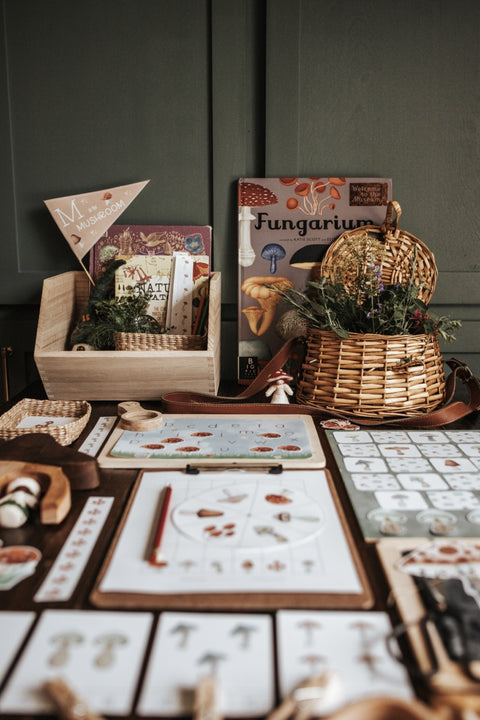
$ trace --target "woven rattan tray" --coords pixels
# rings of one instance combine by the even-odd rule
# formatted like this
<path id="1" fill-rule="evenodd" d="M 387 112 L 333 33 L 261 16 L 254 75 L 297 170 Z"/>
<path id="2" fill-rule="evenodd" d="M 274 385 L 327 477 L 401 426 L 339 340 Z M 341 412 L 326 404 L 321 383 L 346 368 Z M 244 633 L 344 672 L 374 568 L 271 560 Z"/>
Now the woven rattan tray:
<path id="1" fill-rule="evenodd" d="M 70 444 L 79 436 L 86 425 L 91 413 L 91 405 L 85 401 L 60 401 L 30 399 L 26 398 L 20 401 L 0 417 L 0 439 L 10 440 L 22 435 L 33 433 L 42 433 L 51 435 L 61 445 L 65 446 Z M 17 427 L 28 418 L 38 418 L 39 423 L 30 422 L 24 427 Z"/>

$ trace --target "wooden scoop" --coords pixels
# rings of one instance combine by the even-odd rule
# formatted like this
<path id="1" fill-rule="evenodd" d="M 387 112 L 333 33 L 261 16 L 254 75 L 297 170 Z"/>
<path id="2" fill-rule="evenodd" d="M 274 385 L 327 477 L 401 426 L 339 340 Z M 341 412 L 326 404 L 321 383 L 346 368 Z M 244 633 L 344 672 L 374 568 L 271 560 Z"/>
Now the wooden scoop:
<path id="1" fill-rule="evenodd" d="M 162 413 L 158 411 L 145 409 L 137 402 L 123 402 L 118 404 L 118 413 L 120 417 L 120 422 L 119 424 L 121 428 L 133 431 L 146 431 L 158 428 L 162 425 L 163 419 Z"/>

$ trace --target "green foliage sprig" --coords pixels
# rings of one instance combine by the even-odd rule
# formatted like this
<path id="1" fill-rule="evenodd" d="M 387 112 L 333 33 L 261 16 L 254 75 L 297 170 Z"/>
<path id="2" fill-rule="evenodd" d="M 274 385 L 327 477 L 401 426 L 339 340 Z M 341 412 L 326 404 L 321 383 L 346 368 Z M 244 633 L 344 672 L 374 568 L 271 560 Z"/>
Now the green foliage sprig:
<path id="1" fill-rule="evenodd" d="M 381 260 L 384 249 L 379 241 L 364 235 L 358 244 L 353 236 L 348 252 L 349 263 L 331 279 L 323 278 L 308 282 L 304 292 L 294 288 L 284 291 L 274 288 L 310 327 L 332 331 L 347 339 L 350 332 L 389 335 L 436 334 L 449 343 L 455 340 L 454 332 L 462 323 L 447 316 L 438 316 L 418 297 L 425 284 L 415 280 L 416 256 L 416 247 L 414 248 L 410 275 L 404 284 L 384 284 L 382 280 L 382 267 Z"/>
<path id="2" fill-rule="evenodd" d="M 151 294 L 146 293 L 135 295 L 130 295 L 118 298 L 110 298 L 98 301 L 93 308 L 93 325 L 89 337 L 88 343 L 98 350 L 115 350 L 114 333 L 118 332 L 137 333 L 161 333 L 165 331 L 153 316 L 147 314 L 146 310 Z"/>
<path id="3" fill-rule="evenodd" d="M 166 331 L 159 324 L 155 318 L 147 313 L 147 308 L 152 293 L 137 293 L 118 298 L 112 296 L 113 289 L 112 285 L 116 269 L 126 263 L 123 259 L 112 263 L 92 289 L 86 306 L 83 311 L 82 316 L 72 334 L 71 341 L 72 346 L 79 343 L 84 343 L 92 346 L 97 350 L 115 350 L 114 337 L 114 332 L 136 332 L 161 333 Z"/>

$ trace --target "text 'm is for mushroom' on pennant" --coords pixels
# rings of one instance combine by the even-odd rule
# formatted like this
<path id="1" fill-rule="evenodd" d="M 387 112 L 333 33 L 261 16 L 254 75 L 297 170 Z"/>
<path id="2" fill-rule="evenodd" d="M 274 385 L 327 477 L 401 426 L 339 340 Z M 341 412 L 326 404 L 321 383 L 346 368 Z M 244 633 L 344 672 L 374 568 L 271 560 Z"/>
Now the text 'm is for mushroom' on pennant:
<path id="1" fill-rule="evenodd" d="M 82 265 L 82 259 L 102 236 L 126 209 L 150 181 L 146 180 L 132 184 L 45 200 L 45 204 L 68 244 Z"/>
<path id="2" fill-rule="evenodd" d="M 293 178 L 241 178 L 238 183 L 238 272 L 239 282 L 238 323 L 239 327 L 238 366 L 238 378 L 243 384 L 252 381 L 261 369 L 291 335 L 281 298 L 274 288 L 284 291 L 294 287 L 303 291 L 308 280 L 315 276 L 329 244 L 344 232 L 367 225 L 381 225 L 385 217 L 386 206 L 391 199 L 392 181 L 387 178 L 355 178 L 333 177 Z"/>

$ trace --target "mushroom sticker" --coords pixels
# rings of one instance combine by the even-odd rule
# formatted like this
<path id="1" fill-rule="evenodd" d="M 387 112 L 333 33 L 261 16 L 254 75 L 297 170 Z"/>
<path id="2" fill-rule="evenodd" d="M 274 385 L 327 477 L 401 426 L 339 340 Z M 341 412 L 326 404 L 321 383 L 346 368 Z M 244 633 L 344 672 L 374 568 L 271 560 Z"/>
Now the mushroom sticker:
<path id="1" fill-rule="evenodd" d="M 267 276 L 254 276 L 244 280 L 241 286 L 242 292 L 249 297 L 258 301 L 260 307 L 256 306 L 250 306 L 242 310 L 248 321 L 251 331 L 256 335 L 262 335 L 269 329 L 273 321 L 278 304 L 281 299 L 281 295 L 277 290 L 284 292 L 294 287 L 294 283 L 289 279 L 285 277 Z"/>
<path id="2" fill-rule="evenodd" d="M 243 267 L 249 267 L 255 262 L 255 253 L 251 243 L 250 222 L 256 218 L 251 209 L 253 207 L 262 207 L 278 203 L 276 195 L 267 188 L 255 183 L 245 182 L 239 183 L 239 249 L 238 262 Z"/>

